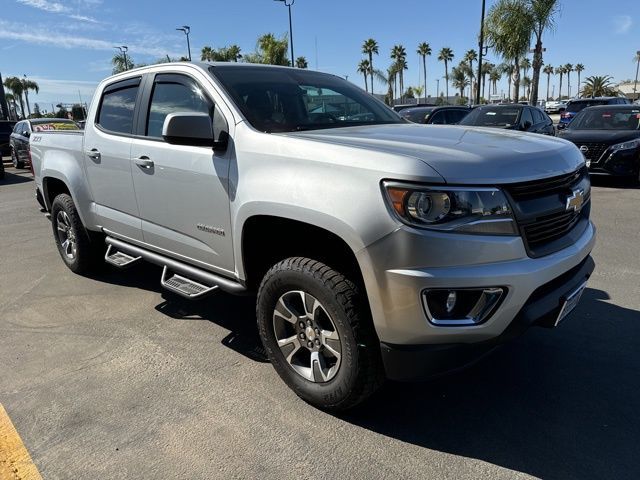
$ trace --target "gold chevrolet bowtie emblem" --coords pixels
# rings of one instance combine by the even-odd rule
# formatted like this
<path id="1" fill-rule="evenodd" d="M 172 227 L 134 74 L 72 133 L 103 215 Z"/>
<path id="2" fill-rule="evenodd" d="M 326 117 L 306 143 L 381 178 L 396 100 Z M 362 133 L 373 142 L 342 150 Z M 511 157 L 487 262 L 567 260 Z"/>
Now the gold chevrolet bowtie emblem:
<path id="1" fill-rule="evenodd" d="M 583 190 L 579 189 L 573 191 L 571 196 L 567 197 L 566 204 L 566 210 L 568 211 L 572 209 L 577 212 L 581 211 L 584 201 L 584 194 Z"/>

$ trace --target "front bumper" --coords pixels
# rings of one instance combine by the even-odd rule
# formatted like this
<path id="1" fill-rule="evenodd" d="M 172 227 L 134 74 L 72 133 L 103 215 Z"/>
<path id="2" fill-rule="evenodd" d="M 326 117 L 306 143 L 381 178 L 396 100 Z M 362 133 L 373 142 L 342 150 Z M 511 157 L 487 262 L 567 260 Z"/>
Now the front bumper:
<path id="1" fill-rule="evenodd" d="M 504 334 L 519 316 L 526 315 L 532 324 L 547 313 L 533 307 L 522 310 L 542 286 L 551 284 L 581 265 L 591 265 L 591 269 L 583 277 L 591 273 L 593 262 L 587 259 L 595 243 L 595 228 L 590 221 L 581 236 L 569 247 L 546 256 L 535 258 L 528 257 L 521 237 L 509 237 L 460 235 L 419 230 L 404 226 L 359 252 L 358 256 L 377 334 L 382 344 L 383 357 L 388 358 L 390 351 L 400 351 L 399 358 L 410 358 L 422 350 L 435 351 L 450 350 L 451 345 L 467 345 L 464 349 L 472 357 L 492 343 L 502 341 Z M 421 300 L 421 292 L 427 289 L 453 289 L 491 287 L 507 287 L 507 295 L 493 315 L 483 323 L 476 325 L 454 326 L 438 326 L 429 322 Z M 574 287 L 572 280 L 567 282 L 548 295 L 549 302 L 553 303 L 551 311 L 559 306 L 559 297 L 566 293 L 562 287 Z M 533 320 L 532 315 L 537 312 L 539 316 Z M 393 377 L 393 367 L 388 374 Z"/>
<path id="2" fill-rule="evenodd" d="M 581 263 L 569 271 L 535 290 L 510 324 L 500 335 L 485 341 L 467 344 L 463 343 L 424 345 L 395 345 L 381 342 L 381 351 L 386 374 L 388 378 L 403 381 L 424 379 L 464 368 L 474 363 L 493 350 L 497 346 L 518 336 L 533 325 L 548 327 L 554 326 L 566 297 L 578 287 L 586 282 L 595 268 L 595 264 L 591 256 L 587 256 Z"/>
<path id="3" fill-rule="evenodd" d="M 614 152 L 616 153 L 605 153 L 597 162 L 592 162 L 589 168 L 589 172 L 593 174 L 602 174 L 615 176 L 636 177 L 640 171 L 640 149 L 633 149 L 633 150 Z"/>

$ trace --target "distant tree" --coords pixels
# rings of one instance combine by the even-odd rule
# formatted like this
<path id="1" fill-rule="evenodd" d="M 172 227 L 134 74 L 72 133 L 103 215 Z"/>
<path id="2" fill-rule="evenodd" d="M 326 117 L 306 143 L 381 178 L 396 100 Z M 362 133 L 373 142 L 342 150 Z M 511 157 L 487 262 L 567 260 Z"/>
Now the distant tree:
<path id="1" fill-rule="evenodd" d="M 362 74 L 363 74 L 364 78 L 365 90 L 368 91 L 368 78 L 370 71 L 370 65 L 369 60 L 365 59 L 362 59 L 358 65 L 357 71 Z"/>
<path id="2" fill-rule="evenodd" d="M 35 118 L 41 118 L 42 116 L 40 109 L 40 107 L 38 103 L 35 103 L 34 106 L 34 111 L 32 117 Z"/>
<path id="3" fill-rule="evenodd" d="M 377 41 L 372 38 L 368 38 L 370 39 L 365 40 L 362 46 L 362 53 L 368 56 L 370 67 L 373 72 L 374 67 L 373 60 L 373 54 L 378 55 L 379 51 L 379 47 Z M 373 83 L 373 76 L 371 76 L 371 94 L 374 90 Z"/>
<path id="4" fill-rule="evenodd" d="M 569 63 L 568 63 L 564 65 L 564 72 L 567 76 L 567 97 L 571 99 L 571 92 L 570 75 L 573 70 L 573 65 Z"/>
<path id="5" fill-rule="evenodd" d="M 308 64 L 307 59 L 303 56 L 299 56 L 301 57 L 297 57 L 295 63 L 296 67 L 302 69 L 306 69 L 308 68 Z"/>
<path id="6" fill-rule="evenodd" d="M 68 119 L 68 111 L 63 107 L 59 105 L 58 104 L 58 109 L 55 114 L 55 118 L 61 118 Z"/>
<path id="7" fill-rule="evenodd" d="M 130 56 L 124 54 L 116 53 L 112 58 L 111 63 L 113 67 L 112 70 L 112 74 L 117 74 L 128 70 L 133 68 L 133 61 Z"/>
<path id="8" fill-rule="evenodd" d="M 562 85 L 563 77 L 565 70 L 564 71 L 564 66 L 560 66 L 555 68 L 555 74 L 560 76 L 559 77 L 559 91 L 558 100 L 562 100 Z"/>
<path id="9" fill-rule="evenodd" d="M 520 64 L 520 68 L 522 69 L 522 77 L 523 79 L 528 76 L 528 71 L 531 67 L 531 61 L 526 57 L 521 60 Z M 523 84 L 522 87 L 523 96 L 526 89 L 526 88 Z M 528 95 L 527 98 L 528 100 Z"/>
<path id="10" fill-rule="evenodd" d="M 288 40 L 286 35 L 278 40 L 272 33 L 268 33 L 259 37 L 256 46 L 256 52 L 244 56 L 244 61 L 251 63 L 256 63 L 287 66 L 291 64 L 287 56 L 288 46 Z"/>
<path id="11" fill-rule="evenodd" d="M 23 86 L 23 92 L 25 96 L 25 100 L 27 107 L 27 111 L 29 116 L 31 115 L 31 111 L 30 106 L 28 94 L 30 89 L 39 94 L 39 85 L 34 81 L 30 80 L 26 78 L 21 79 Z"/>
<path id="12" fill-rule="evenodd" d="M 608 76 L 590 76 L 585 80 L 582 92 L 584 97 L 614 96 L 619 96 L 617 91 L 612 83 L 612 77 L 607 75 Z"/>
<path id="13" fill-rule="evenodd" d="M 453 87 L 458 89 L 460 97 L 464 97 L 464 91 L 466 87 L 470 85 L 466 69 L 468 68 L 468 65 L 461 62 L 457 67 L 453 67 L 451 71 L 451 82 Z"/>
<path id="14" fill-rule="evenodd" d="M 502 72 L 500 68 L 496 66 L 494 66 L 491 71 L 489 75 L 489 79 L 493 87 L 493 94 L 496 95 L 497 93 L 497 82 L 501 80 Z"/>
<path id="15" fill-rule="evenodd" d="M 425 99 L 427 95 L 427 78 L 426 61 L 426 57 L 432 55 L 432 50 L 429 44 L 425 42 L 421 42 L 418 46 L 417 52 L 422 59 L 424 88 Z"/>
<path id="16" fill-rule="evenodd" d="M 412 87 L 409 88 L 412 88 L 413 92 L 418 99 L 418 102 L 422 96 L 424 92 L 424 87 L 422 86 L 416 86 Z"/>
<path id="17" fill-rule="evenodd" d="M 399 83 L 399 87 L 401 95 L 401 102 L 404 95 L 404 71 L 408 69 L 408 65 L 406 59 L 407 55 L 405 47 L 399 44 L 394 46 L 391 51 L 391 57 L 395 62 L 397 66 Z"/>
<path id="18" fill-rule="evenodd" d="M 468 65 L 467 74 L 469 78 L 470 84 L 473 90 L 474 83 L 475 77 L 475 73 L 473 68 L 473 64 L 478 58 L 477 52 L 473 49 L 469 49 L 465 54 L 462 60 Z"/>
<path id="19" fill-rule="evenodd" d="M 575 65 L 574 70 L 577 73 L 578 77 L 578 87 L 577 96 L 580 97 L 581 81 L 580 77 L 585 68 L 583 64 L 580 63 Z"/>
<path id="20" fill-rule="evenodd" d="M 548 101 L 550 97 L 549 98 L 550 82 L 550 77 L 554 72 L 554 68 L 552 65 L 548 64 L 543 68 L 543 73 L 547 74 L 547 85 L 546 100 Z"/>
<path id="21" fill-rule="evenodd" d="M 510 63 L 502 63 L 499 68 L 501 72 L 507 76 L 508 86 L 508 100 L 510 101 L 512 97 L 511 96 L 511 87 L 513 76 L 515 69 L 515 68 L 514 64 Z"/>
<path id="22" fill-rule="evenodd" d="M 76 104 L 72 106 L 72 108 L 71 113 L 74 120 L 79 121 L 85 120 L 85 111 L 82 105 L 78 104 Z"/>
<path id="23" fill-rule="evenodd" d="M 411 99 L 415 98 L 415 93 L 412 87 L 410 85 L 405 92 L 404 94 L 404 98 L 411 98 Z"/>
<path id="24" fill-rule="evenodd" d="M 448 87 L 449 85 L 449 80 L 448 63 L 452 61 L 454 57 L 454 54 L 452 49 L 448 47 L 443 47 L 440 51 L 438 55 L 438 60 L 443 62 L 445 67 L 446 96 L 446 100 L 448 101 L 449 95 Z"/>

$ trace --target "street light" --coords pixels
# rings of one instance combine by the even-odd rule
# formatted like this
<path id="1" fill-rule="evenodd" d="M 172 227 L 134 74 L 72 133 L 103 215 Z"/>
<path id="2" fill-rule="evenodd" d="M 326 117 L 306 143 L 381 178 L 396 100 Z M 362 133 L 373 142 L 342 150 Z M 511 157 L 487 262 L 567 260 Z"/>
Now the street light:
<path id="1" fill-rule="evenodd" d="M 185 33 L 187 41 L 188 53 L 188 58 L 190 62 L 191 60 L 190 43 L 189 36 L 190 30 L 190 26 L 185 25 L 180 28 L 176 28 L 177 31 L 181 31 Z"/>
<path id="2" fill-rule="evenodd" d="M 127 46 L 116 46 L 114 48 L 119 50 L 123 56 L 125 66 L 125 70 L 127 70 L 129 69 L 127 57 L 126 52 L 127 54 L 128 48 Z"/>
<path id="3" fill-rule="evenodd" d="M 640 68 L 640 51 L 639 49 L 636 53 L 637 66 L 635 79 L 634 86 L 634 96 L 637 101 L 639 97 L 635 94 L 637 93 L 638 75 Z"/>
<path id="4" fill-rule="evenodd" d="M 291 66 L 294 67 L 294 52 L 293 39 L 292 26 L 291 7 L 295 2 L 295 0 L 273 0 L 276 1 L 281 2 L 288 7 L 289 21 L 289 36 L 291 51 Z"/>

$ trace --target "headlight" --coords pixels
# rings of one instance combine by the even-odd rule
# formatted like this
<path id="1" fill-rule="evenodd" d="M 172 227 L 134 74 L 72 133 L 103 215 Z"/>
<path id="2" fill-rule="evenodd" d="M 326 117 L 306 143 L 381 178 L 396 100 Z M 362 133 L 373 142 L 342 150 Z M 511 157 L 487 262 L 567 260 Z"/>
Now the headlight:
<path id="1" fill-rule="evenodd" d="M 639 148 L 640 144 L 640 139 L 636 139 L 636 140 L 629 141 L 613 145 L 611 148 L 614 152 L 615 151 Z"/>
<path id="2" fill-rule="evenodd" d="M 439 187 L 426 187 L 394 182 L 383 182 L 383 188 L 388 202 L 395 215 L 403 222 L 412 226 L 443 231 L 454 231 L 460 233 L 466 233 L 492 235 L 517 235 L 518 231 L 508 202 L 502 191 L 496 188 Z"/>

